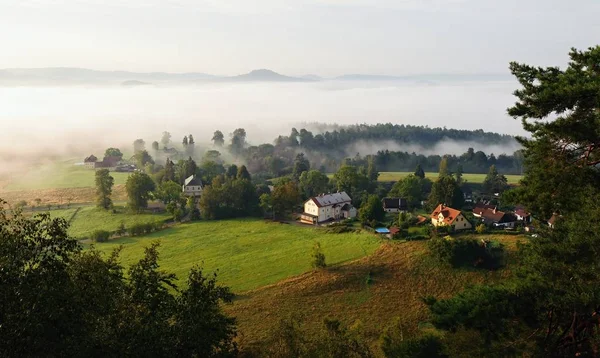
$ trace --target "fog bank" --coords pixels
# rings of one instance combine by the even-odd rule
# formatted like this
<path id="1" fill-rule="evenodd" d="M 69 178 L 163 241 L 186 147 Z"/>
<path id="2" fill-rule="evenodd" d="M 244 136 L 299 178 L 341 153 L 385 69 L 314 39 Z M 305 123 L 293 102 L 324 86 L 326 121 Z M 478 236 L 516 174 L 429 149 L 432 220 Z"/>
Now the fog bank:
<path id="1" fill-rule="evenodd" d="M 511 92 L 517 87 L 515 83 L 506 81 L 490 82 L 362 82 L 324 81 L 315 83 L 266 83 L 226 84 L 178 87 L 143 86 L 130 88 L 56 87 L 49 88 L 9 87 L 0 88 L 0 162 L 16 162 L 21 157 L 63 155 L 82 155 L 101 150 L 109 146 L 131 147 L 131 142 L 137 138 L 144 138 L 149 146 L 152 141 L 159 140 L 163 131 L 170 131 L 174 141 L 179 143 L 184 135 L 192 133 L 197 143 L 208 143 L 217 128 L 227 134 L 239 127 L 245 127 L 250 144 L 270 143 L 278 134 L 288 134 L 292 126 L 300 128 L 306 123 L 316 122 L 343 125 L 362 123 L 391 123 L 467 129 L 479 129 L 510 134 L 523 134 L 520 122 L 507 116 L 505 109 L 514 102 Z M 363 154 L 385 148 L 390 145 L 381 143 L 382 148 L 376 148 L 371 144 L 369 150 L 359 150 Z M 500 151 L 476 147 L 488 153 Z"/>

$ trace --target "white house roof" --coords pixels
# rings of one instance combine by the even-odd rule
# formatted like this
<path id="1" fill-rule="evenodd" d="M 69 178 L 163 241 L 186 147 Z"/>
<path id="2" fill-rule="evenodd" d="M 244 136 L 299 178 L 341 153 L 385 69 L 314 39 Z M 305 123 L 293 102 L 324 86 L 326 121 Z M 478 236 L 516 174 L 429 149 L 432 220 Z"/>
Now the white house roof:
<path id="1" fill-rule="evenodd" d="M 202 186 L 202 181 L 198 178 L 195 177 L 195 175 L 192 175 L 185 179 L 184 185 L 187 186 Z"/>
<path id="2" fill-rule="evenodd" d="M 337 193 L 325 194 L 313 197 L 308 200 L 314 201 L 316 205 L 320 207 L 327 206 L 344 203 L 351 202 L 351 198 L 349 196 L 346 192 L 339 192 Z"/>

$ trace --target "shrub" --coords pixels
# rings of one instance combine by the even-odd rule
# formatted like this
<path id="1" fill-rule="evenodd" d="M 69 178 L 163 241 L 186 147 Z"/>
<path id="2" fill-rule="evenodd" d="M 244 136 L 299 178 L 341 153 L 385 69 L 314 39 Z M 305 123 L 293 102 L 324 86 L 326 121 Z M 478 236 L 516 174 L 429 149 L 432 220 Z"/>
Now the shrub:
<path id="1" fill-rule="evenodd" d="M 325 256 L 322 250 L 321 246 L 319 242 L 316 242 L 314 246 L 313 245 L 312 259 L 313 259 L 312 263 L 312 267 L 315 268 L 325 268 L 326 266 Z"/>
<path id="2" fill-rule="evenodd" d="M 487 230 L 487 229 L 484 223 L 477 225 L 475 231 L 479 234 L 484 234 Z"/>
<path id="3" fill-rule="evenodd" d="M 112 234 L 108 231 L 104 230 L 97 230 L 93 232 L 90 237 L 94 242 L 106 242 L 109 238 L 111 235 Z"/>
<path id="4" fill-rule="evenodd" d="M 440 338 L 432 334 L 428 334 L 422 337 L 400 340 L 395 340 L 388 336 L 383 336 L 382 349 L 386 357 L 411 358 L 435 358 L 448 357 L 444 353 L 444 344 Z"/>
<path id="5" fill-rule="evenodd" d="M 505 255 L 504 247 L 501 243 L 493 241 L 478 241 L 474 239 L 457 239 L 436 237 L 430 240 L 428 245 L 431 252 L 440 262 L 449 264 L 455 267 L 467 266 L 494 269 L 500 268 L 504 265 Z"/>
<path id="6" fill-rule="evenodd" d="M 123 221 L 122 221 L 116 231 L 116 234 L 121 236 L 126 234 L 127 232 L 126 226 L 125 225 Z"/>

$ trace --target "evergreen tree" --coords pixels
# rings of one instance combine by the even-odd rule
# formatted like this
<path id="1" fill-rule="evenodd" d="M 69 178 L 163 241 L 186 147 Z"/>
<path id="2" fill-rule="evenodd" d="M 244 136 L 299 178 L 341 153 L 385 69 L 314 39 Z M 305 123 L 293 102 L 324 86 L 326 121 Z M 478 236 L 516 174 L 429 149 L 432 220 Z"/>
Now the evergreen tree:
<path id="1" fill-rule="evenodd" d="M 163 181 L 176 181 L 175 174 L 175 164 L 168 158 L 167 158 L 165 166 L 165 174 L 163 178 Z"/>
<path id="2" fill-rule="evenodd" d="M 227 168 L 226 175 L 229 178 L 234 178 L 236 177 L 238 172 L 238 167 L 234 164 L 232 164 Z"/>
<path id="3" fill-rule="evenodd" d="M 152 144 L 152 148 L 156 153 L 159 149 L 159 145 L 158 141 L 153 141 Z"/>
<path id="4" fill-rule="evenodd" d="M 303 172 L 310 170 L 310 165 L 309 160 L 305 158 L 304 153 L 300 153 L 296 155 L 294 162 L 293 172 L 292 174 L 295 179 L 298 180 Z"/>
<path id="5" fill-rule="evenodd" d="M 188 144 L 190 145 L 194 145 L 195 143 L 194 139 L 191 133 L 190 135 L 189 133 L 188 138 Z"/>
<path id="6" fill-rule="evenodd" d="M 420 178 L 423 179 L 425 178 L 425 173 L 420 164 L 417 164 L 414 174 L 415 176 Z"/>
<path id="7" fill-rule="evenodd" d="M 459 327 L 474 336 L 480 336 L 487 355 L 494 356 L 592 357 L 597 355 L 599 338 L 600 290 L 597 279 L 600 275 L 600 222 L 597 218 L 600 214 L 600 170 L 597 166 L 600 162 L 600 68 L 600 45 L 582 52 L 573 49 L 570 54 L 571 61 L 565 71 L 555 67 L 544 68 L 515 63 L 511 63 L 511 70 L 523 87 L 515 92 L 518 102 L 508 110 L 509 114 L 522 120 L 525 129 L 531 133 L 530 139 L 519 138 L 524 147 L 525 176 L 518 187 L 506 193 L 507 199 L 525 205 L 534 217 L 547 218 L 555 212 L 560 212 L 560 218 L 552 230 L 539 230 L 535 239 L 520 247 L 518 258 L 520 265 L 515 277 L 502 284 L 471 287 L 449 300 L 429 300 L 435 327 L 452 331 Z M 495 176 L 491 167 L 490 176 Z"/>
<path id="8" fill-rule="evenodd" d="M 240 166 L 236 175 L 237 180 L 238 179 L 245 180 L 251 180 L 251 176 L 247 169 L 245 165 L 241 165 L 243 166 Z"/>
<path id="9" fill-rule="evenodd" d="M 184 166 L 184 180 L 189 177 L 196 174 L 197 170 L 197 165 L 194 160 L 190 157 L 185 161 Z"/>
<path id="10" fill-rule="evenodd" d="M 188 137 L 186 136 L 184 136 L 182 142 L 183 147 L 186 148 L 188 145 Z"/>
<path id="11" fill-rule="evenodd" d="M 463 177 L 462 179 L 463 173 L 463 168 L 461 164 L 460 163 L 457 167 L 455 174 L 455 178 L 458 185 L 461 186 L 463 183 Z"/>
<path id="12" fill-rule="evenodd" d="M 214 132 L 212 139 L 211 139 L 214 145 L 218 147 L 223 147 L 225 143 L 225 139 L 223 133 L 220 131 L 218 130 Z"/>
<path id="13" fill-rule="evenodd" d="M 110 209 L 112 206 L 111 193 L 112 195 L 112 188 L 114 184 L 114 178 L 110 174 L 108 169 L 101 169 L 96 171 L 95 176 L 96 194 L 96 198 L 97 206 L 106 209 Z"/>
<path id="14" fill-rule="evenodd" d="M 447 175 L 441 177 L 433 183 L 431 191 L 428 200 L 429 206 L 434 207 L 440 204 L 444 204 L 453 208 L 461 210 L 464 203 L 464 196 L 456 181 L 452 176 Z"/>
<path id="15" fill-rule="evenodd" d="M 444 156 L 441 161 L 439 167 L 439 178 L 450 175 L 450 173 L 448 167 L 448 158 L 445 156 Z"/>

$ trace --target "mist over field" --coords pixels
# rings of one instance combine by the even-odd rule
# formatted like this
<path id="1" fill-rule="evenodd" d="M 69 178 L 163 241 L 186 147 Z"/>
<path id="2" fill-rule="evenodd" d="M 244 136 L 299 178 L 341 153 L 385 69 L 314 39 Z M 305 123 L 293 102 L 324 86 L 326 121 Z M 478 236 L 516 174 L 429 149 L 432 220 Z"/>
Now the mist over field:
<path id="1" fill-rule="evenodd" d="M 143 138 L 149 148 L 151 141 L 160 140 L 162 131 L 169 131 L 175 144 L 185 135 L 192 133 L 197 142 L 208 144 L 214 131 L 218 129 L 227 135 L 239 127 L 246 128 L 249 144 L 271 143 L 278 134 L 289 134 L 291 127 L 306 127 L 318 133 L 317 123 L 336 125 L 391 123 L 467 129 L 479 129 L 510 134 L 522 134 L 520 122 L 507 116 L 504 110 L 514 101 L 511 93 L 517 85 L 509 81 L 430 82 L 323 81 L 308 83 L 284 83 L 210 84 L 187 86 L 99 87 L 0 87 L 0 160 L 2 167 L 13 169 L 31 159 L 78 157 L 94 152 L 98 155 L 108 146 L 117 146 L 129 151 L 134 138 Z M 455 154 L 464 152 L 471 143 L 442 143 L 434 148 L 399 147 L 387 142 L 357 144 L 356 148 L 348 148 L 349 155 L 373 153 L 381 149 L 415 151 L 427 154 Z M 483 148 L 478 148 L 488 153 L 513 152 L 516 148 Z"/>

